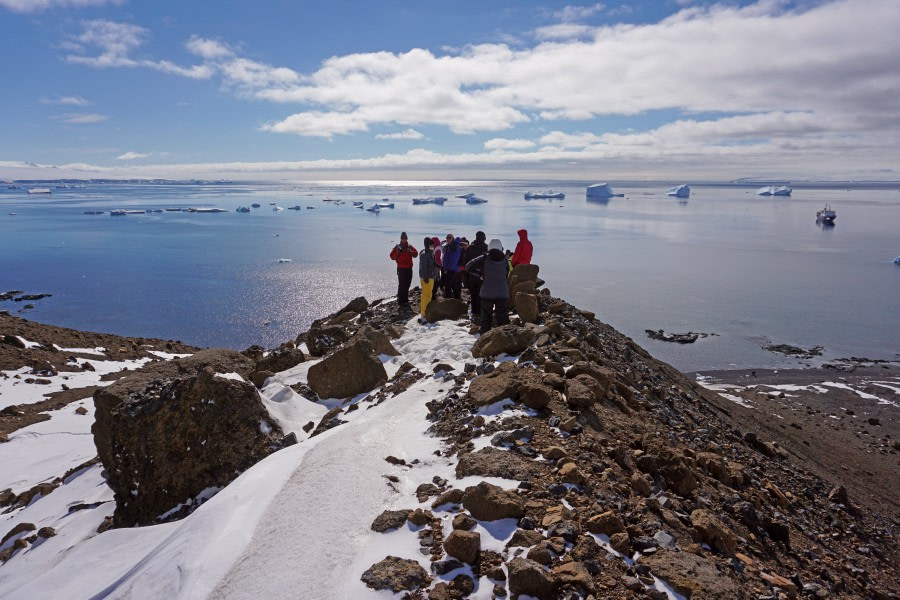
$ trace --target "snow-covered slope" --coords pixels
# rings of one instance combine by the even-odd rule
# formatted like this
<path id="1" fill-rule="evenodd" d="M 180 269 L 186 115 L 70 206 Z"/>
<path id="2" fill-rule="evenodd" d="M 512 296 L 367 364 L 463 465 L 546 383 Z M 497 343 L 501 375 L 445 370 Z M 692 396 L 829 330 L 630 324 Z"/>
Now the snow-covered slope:
<path id="1" fill-rule="evenodd" d="M 473 339 L 466 328 L 450 321 L 424 326 L 412 319 L 395 345 L 402 356 L 382 358 L 390 376 L 407 360 L 427 375 L 407 390 L 377 405 L 371 401 L 377 391 L 351 399 L 359 408 L 341 415 L 348 422 L 311 438 L 300 426 L 320 417 L 337 402 L 311 403 L 287 386 L 304 381 L 312 360 L 272 377 L 260 394 L 273 416 L 286 432 L 295 431 L 300 442 L 259 462 L 182 521 L 147 527 L 112 530 L 97 534 L 96 529 L 113 510 L 112 494 L 100 475 L 101 465 L 90 466 L 71 475 L 60 487 L 26 507 L 0 516 L 0 531 L 5 532 L 22 522 L 56 529 L 57 535 L 34 543 L 0 567 L 0 598 L 56 598 L 64 581 L 67 598 L 241 598 L 280 597 L 288 589 L 295 598 L 341 598 L 384 597 L 361 584 L 360 573 L 389 553 L 419 558 L 427 570 L 429 557 L 421 555 L 414 527 L 379 535 L 369 528 L 375 516 L 409 502 L 419 484 L 430 482 L 435 475 L 452 479 L 454 462 L 439 455 L 440 441 L 428 434 L 425 403 L 447 392 L 442 372 L 432 376 L 433 363 L 440 360 L 461 373 L 465 360 L 472 362 L 470 350 Z M 75 415 L 69 406 L 65 414 L 17 432 L 9 444 L 0 445 L 1 476 L 21 488 L 62 473 L 90 456 L 82 446 L 92 446 L 90 415 Z M 515 523 L 481 529 L 485 547 L 501 547 L 515 527 Z M 23 387 L 5 400 L 21 403 L 32 390 Z M 405 460 L 406 466 L 387 463 L 387 455 Z M 69 506 L 101 504 L 69 513 Z M 514 481 L 496 480 L 496 485 L 514 486 Z M 61 440 L 45 438 L 52 430 Z M 34 463 L 46 463 L 41 471 Z M 83 403 L 92 410 L 90 398 Z"/>

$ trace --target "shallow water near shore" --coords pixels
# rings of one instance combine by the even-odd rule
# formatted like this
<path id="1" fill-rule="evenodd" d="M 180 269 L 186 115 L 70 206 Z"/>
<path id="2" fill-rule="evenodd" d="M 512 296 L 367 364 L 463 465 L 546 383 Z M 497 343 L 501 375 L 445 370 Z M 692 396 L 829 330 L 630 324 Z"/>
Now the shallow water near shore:
<path id="1" fill-rule="evenodd" d="M 155 185 L 87 184 L 84 188 L 55 189 L 50 197 L 27 196 L 23 190 L 0 190 L 0 289 L 54 294 L 33 303 L 36 308 L 17 313 L 26 303 L 0 302 L 0 308 L 42 322 L 121 335 L 171 338 L 198 345 L 243 348 L 255 343 L 271 348 L 305 330 L 313 319 L 338 309 L 353 297 L 382 298 L 394 294 L 397 276 L 387 254 L 404 230 L 417 248 L 425 235 L 463 234 L 471 240 L 478 229 L 514 248 L 517 228 L 527 228 L 535 247 L 535 260 L 551 291 L 635 339 L 653 355 L 683 370 L 798 366 L 815 362 L 788 358 L 762 349 L 769 343 L 826 348 L 820 361 L 849 356 L 896 360 L 900 351 L 900 268 L 890 263 L 900 252 L 900 192 L 893 190 L 798 189 L 788 198 L 759 198 L 753 188 L 695 186 L 687 202 L 665 196 L 666 185 L 618 184 L 613 189 L 626 195 L 603 203 L 585 200 L 585 182 L 525 186 L 515 182 L 455 182 L 420 183 Z M 166 212 L 110 217 L 110 208 L 158 209 L 213 205 L 229 210 L 220 214 Z M 650 340 L 644 329 L 717 334 L 687 345 Z M 567 193 L 566 200 L 523 200 L 524 191 L 551 188 Z M 828 202 L 839 213 L 835 227 L 817 226 L 814 213 Z M 351 201 L 363 200 L 367 206 L 383 197 L 396 205 L 375 215 L 352 207 Z M 412 197 L 449 196 L 444 206 L 413 206 Z M 453 196 L 471 191 L 489 203 L 471 206 Z M 235 213 L 234 208 L 256 202 L 262 206 L 249 213 Z M 286 209 L 299 204 L 300 210 L 272 211 L 272 202 Z M 105 215 L 85 215 L 86 210 L 103 210 Z"/>

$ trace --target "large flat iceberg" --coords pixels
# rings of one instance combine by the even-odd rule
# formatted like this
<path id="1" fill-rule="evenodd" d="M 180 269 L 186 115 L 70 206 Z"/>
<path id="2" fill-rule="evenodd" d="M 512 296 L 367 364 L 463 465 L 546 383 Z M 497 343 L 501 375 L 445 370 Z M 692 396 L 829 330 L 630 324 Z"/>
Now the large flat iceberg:
<path id="1" fill-rule="evenodd" d="M 608 183 L 601 183 L 588 186 L 587 189 L 586 194 L 588 198 L 601 198 L 622 197 L 625 195 L 620 193 L 621 194 L 614 193 Z"/>

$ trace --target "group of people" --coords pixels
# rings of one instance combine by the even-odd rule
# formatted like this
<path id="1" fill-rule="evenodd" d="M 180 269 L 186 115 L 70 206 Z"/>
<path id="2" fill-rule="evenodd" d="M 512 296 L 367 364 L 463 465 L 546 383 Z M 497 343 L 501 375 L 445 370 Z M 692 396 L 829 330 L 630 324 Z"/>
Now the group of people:
<path id="1" fill-rule="evenodd" d="M 401 232 L 400 241 L 391 251 L 390 257 L 397 265 L 398 285 L 397 300 L 399 305 L 409 307 L 409 295 L 413 274 L 413 259 L 418 258 L 421 290 L 420 319 L 423 323 L 427 306 L 437 295 L 440 289 L 445 298 L 462 299 L 462 288 L 468 289 L 472 320 L 480 320 L 482 334 L 492 327 L 494 317 L 497 325 L 508 324 L 509 294 L 507 278 L 512 268 L 519 264 L 530 264 L 533 250 L 525 229 L 520 229 L 518 242 L 514 252 L 505 251 L 499 239 L 491 239 L 489 243 L 484 232 L 478 231 L 473 242 L 464 237 L 458 237 L 448 233 L 443 243 L 436 237 L 425 237 L 421 253 L 409 243 L 407 233 Z"/>

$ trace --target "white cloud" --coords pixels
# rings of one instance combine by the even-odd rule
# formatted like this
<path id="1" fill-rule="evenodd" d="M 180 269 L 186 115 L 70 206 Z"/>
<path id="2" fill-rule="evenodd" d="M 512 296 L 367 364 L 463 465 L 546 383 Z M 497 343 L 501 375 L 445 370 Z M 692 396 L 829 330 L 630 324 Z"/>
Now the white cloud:
<path id="1" fill-rule="evenodd" d="M 88 106 L 92 104 L 90 101 L 78 96 L 58 96 L 53 98 L 45 97 L 40 98 L 41 104 L 50 105 Z"/>
<path id="2" fill-rule="evenodd" d="M 422 133 L 413 129 L 406 129 L 405 131 L 388 134 L 379 134 L 374 137 L 377 139 L 381 139 L 394 140 L 398 139 L 409 140 L 419 140 L 425 137 Z"/>
<path id="3" fill-rule="evenodd" d="M 120 155 L 116 157 L 116 160 L 122 160 L 126 161 L 144 158 L 150 157 L 154 153 L 141 153 L 133 151 L 129 151 Z"/>
<path id="4" fill-rule="evenodd" d="M 213 68 L 207 64 L 183 67 L 166 60 L 157 61 L 146 59 L 139 60 L 132 57 L 133 52 L 146 43 L 150 35 L 149 30 L 133 24 L 115 22 L 101 19 L 82 22 L 83 30 L 80 34 L 72 36 L 63 42 L 63 47 L 74 53 L 65 56 L 68 62 L 99 68 L 126 67 L 146 67 L 166 73 L 196 79 L 205 79 L 211 77 L 214 72 Z M 88 54 L 88 50 L 94 50 L 95 54 Z"/>
<path id="5" fill-rule="evenodd" d="M 109 118 L 104 115 L 93 113 L 67 113 L 67 114 L 55 116 L 54 119 L 62 123 L 69 124 L 93 124 L 102 122 L 107 120 Z"/>
<path id="6" fill-rule="evenodd" d="M 596 32 L 596 28 L 591 26 L 571 23 L 562 23 L 541 27 L 535 30 L 535 35 L 538 40 L 572 40 L 591 36 Z"/>
<path id="7" fill-rule="evenodd" d="M 567 148 L 583 148 L 601 141 L 601 137 L 591 133 L 584 133 L 569 134 L 559 131 L 555 131 L 544 135 L 540 139 L 540 144 L 545 145 L 561 146 Z"/>
<path id="8" fill-rule="evenodd" d="M 233 51 L 226 43 L 197 36 L 193 36 L 186 44 L 187 49 L 192 53 L 204 59 L 209 60 L 226 58 L 234 55 Z"/>
<path id="9" fill-rule="evenodd" d="M 532 148 L 536 145 L 533 141 L 524 139 L 516 139 L 494 138 L 486 141 L 484 144 L 485 149 L 495 151 L 499 151 L 520 150 Z"/>
<path id="10" fill-rule="evenodd" d="M 580 21 L 595 15 L 603 11 L 607 7 L 601 3 L 597 3 L 589 6 L 583 6 L 567 5 L 555 13 L 554 17 L 558 20 L 565 22 Z"/>
<path id="11" fill-rule="evenodd" d="M 124 4 L 126 0 L 0 0 L 0 6 L 4 7 L 14 12 L 25 13 L 39 12 L 45 10 L 53 8 L 78 8 L 96 6 L 103 6 L 107 4 L 118 5 Z"/>

